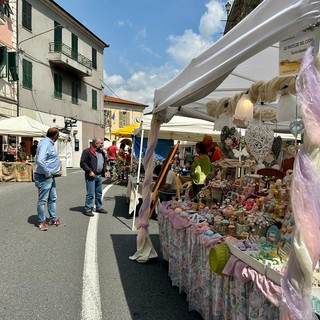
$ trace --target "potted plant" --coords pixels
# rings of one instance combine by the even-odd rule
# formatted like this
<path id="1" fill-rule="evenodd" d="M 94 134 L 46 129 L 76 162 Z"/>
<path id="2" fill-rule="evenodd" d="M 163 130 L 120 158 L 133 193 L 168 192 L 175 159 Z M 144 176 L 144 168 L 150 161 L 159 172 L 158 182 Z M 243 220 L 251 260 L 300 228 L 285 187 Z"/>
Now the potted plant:
<path id="1" fill-rule="evenodd" d="M 21 162 L 26 162 L 27 158 L 27 156 L 26 152 L 22 151 L 20 152 L 19 152 L 18 156 L 18 160 Z"/>

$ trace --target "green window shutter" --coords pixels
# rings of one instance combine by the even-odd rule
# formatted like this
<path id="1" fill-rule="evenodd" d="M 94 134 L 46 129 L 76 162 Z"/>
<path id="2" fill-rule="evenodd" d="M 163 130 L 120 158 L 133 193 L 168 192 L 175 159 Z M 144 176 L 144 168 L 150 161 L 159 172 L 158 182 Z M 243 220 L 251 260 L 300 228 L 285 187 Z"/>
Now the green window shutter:
<path id="1" fill-rule="evenodd" d="M 78 82 L 74 81 L 72 81 L 72 103 L 74 104 L 78 104 L 78 86 L 79 88 Z"/>
<path id="2" fill-rule="evenodd" d="M 25 0 L 23 0 L 22 11 L 22 25 L 26 28 L 31 31 L 32 29 L 32 6 Z"/>
<path id="3" fill-rule="evenodd" d="M 62 50 L 62 27 L 59 23 L 55 21 L 54 24 L 54 51 L 57 52 L 61 52 Z"/>
<path id="4" fill-rule="evenodd" d="M 19 79 L 18 77 L 17 62 L 16 64 L 17 58 L 17 53 L 15 52 L 8 52 L 8 81 L 12 81 L 13 82 L 18 80 Z"/>
<path id="5" fill-rule="evenodd" d="M 32 89 L 32 63 L 29 61 L 25 59 L 24 58 L 22 62 L 23 74 L 23 87 L 28 89 Z"/>
<path id="6" fill-rule="evenodd" d="M 92 67 L 95 69 L 97 69 L 97 50 L 93 48 L 92 49 Z"/>
<path id="7" fill-rule="evenodd" d="M 119 113 L 119 127 L 123 127 L 122 120 L 123 122 L 123 113 L 121 110 Z"/>
<path id="8" fill-rule="evenodd" d="M 74 34 L 72 32 L 72 37 L 71 54 L 72 58 L 76 60 L 78 59 L 78 37 Z"/>
<path id="9" fill-rule="evenodd" d="M 0 78 L 8 77 L 7 76 L 7 47 L 3 47 L 5 46 L 1 47 L 0 48 Z"/>
<path id="10" fill-rule="evenodd" d="M 60 74 L 54 73 L 54 97 L 57 98 L 62 98 L 62 76 Z"/>
<path id="11" fill-rule="evenodd" d="M 92 90 L 92 109 L 97 110 L 97 91 L 93 89 Z"/>

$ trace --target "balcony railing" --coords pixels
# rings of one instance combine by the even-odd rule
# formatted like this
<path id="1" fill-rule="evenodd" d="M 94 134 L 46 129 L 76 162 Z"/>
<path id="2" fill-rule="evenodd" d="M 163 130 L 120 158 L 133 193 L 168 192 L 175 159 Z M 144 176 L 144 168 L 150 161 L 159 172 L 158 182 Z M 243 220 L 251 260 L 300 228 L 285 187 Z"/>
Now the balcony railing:
<path id="1" fill-rule="evenodd" d="M 58 52 L 63 54 L 72 59 L 76 61 L 82 65 L 90 69 L 92 69 L 92 61 L 87 58 L 84 56 L 73 50 L 68 46 L 63 43 L 59 42 L 50 42 L 49 45 L 49 51 L 50 53 L 54 52 Z"/>

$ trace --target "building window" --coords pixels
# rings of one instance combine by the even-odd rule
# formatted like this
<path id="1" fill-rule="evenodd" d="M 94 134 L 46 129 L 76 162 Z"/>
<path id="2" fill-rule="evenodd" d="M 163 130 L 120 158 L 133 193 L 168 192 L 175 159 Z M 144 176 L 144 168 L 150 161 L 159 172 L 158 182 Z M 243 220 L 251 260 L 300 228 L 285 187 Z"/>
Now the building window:
<path id="1" fill-rule="evenodd" d="M 60 74 L 54 73 L 54 97 L 57 98 L 61 99 L 62 97 L 62 76 Z"/>
<path id="2" fill-rule="evenodd" d="M 97 91 L 93 89 L 92 90 L 92 109 L 97 110 Z"/>
<path id="3" fill-rule="evenodd" d="M 32 63 L 29 61 L 25 59 L 22 60 L 23 82 L 23 87 L 28 89 L 32 89 Z"/>
<path id="4" fill-rule="evenodd" d="M 97 50 L 93 48 L 92 49 L 92 68 L 97 69 Z"/>
<path id="5" fill-rule="evenodd" d="M 71 55 L 74 60 L 78 60 L 78 37 L 74 34 L 72 32 L 72 36 L 71 51 Z"/>
<path id="6" fill-rule="evenodd" d="M 61 52 L 62 50 L 62 27 L 58 22 L 54 21 L 54 51 L 57 52 Z"/>
<path id="7" fill-rule="evenodd" d="M 72 81 L 72 103 L 74 104 L 78 104 L 78 93 L 79 89 L 78 89 L 79 87 L 78 82 L 74 81 Z"/>
<path id="8" fill-rule="evenodd" d="M 32 6 L 25 0 L 23 0 L 22 5 L 22 26 L 31 31 L 32 29 Z"/>
<path id="9" fill-rule="evenodd" d="M 3 78 L 7 77 L 7 47 L 2 46 L 1 48 L 0 46 L 0 78 Z"/>
<path id="10" fill-rule="evenodd" d="M 16 64 L 17 58 L 17 53 L 15 52 L 8 52 L 8 81 L 16 81 L 18 80 L 18 76 L 17 63 Z"/>
<path id="11" fill-rule="evenodd" d="M 1 1 L 0 2 L 0 16 L 6 15 L 5 16 L 9 18 L 10 18 L 11 15 L 13 15 L 13 12 L 10 6 L 9 1 L 10 0 L 3 0 Z"/>
<path id="12" fill-rule="evenodd" d="M 127 112 L 123 111 L 124 112 L 119 112 L 119 127 L 123 127 L 127 126 Z"/>

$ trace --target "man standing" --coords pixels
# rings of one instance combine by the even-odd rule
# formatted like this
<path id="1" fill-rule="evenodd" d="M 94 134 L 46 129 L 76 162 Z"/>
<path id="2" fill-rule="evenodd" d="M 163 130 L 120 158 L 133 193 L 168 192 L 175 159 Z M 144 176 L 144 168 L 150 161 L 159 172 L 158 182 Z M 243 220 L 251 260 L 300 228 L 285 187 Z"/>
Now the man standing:
<path id="1" fill-rule="evenodd" d="M 102 208 L 102 177 L 105 177 L 105 154 L 102 149 L 103 145 L 103 139 L 99 138 L 94 138 L 91 147 L 83 150 L 80 162 L 80 166 L 85 172 L 85 178 L 87 194 L 86 193 L 85 208 L 84 214 L 88 216 L 95 216 L 92 212 L 93 206 L 93 200 L 95 196 L 96 212 L 103 213 L 109 213 Z"/>
<path id="2" fill-rule="evenodd" d="M 213 142 L 213 140 L 211 136 L 207 135 L 205 135 L 203 139 L 206 149 L 206 153 L 210 159 L 211 163 L 222 159 L 222 152 L 221 150 L 215 142 Z"/>
<path id="3" fill-rule="evenodd" d="M 31 147 L 31 153 L 32 159 L 34 159 L 36 155 L 38 144 L 39 143 L 38 140 L 34 140 L 33 145 Z"/>
<path id="4" fill-rule="evenodd" d="M 63 226 L 56 214 L 56 201 L 57 197 L 55 177 L 59 176 L 60 162 L 54 144 L 57 140 L 59 136 L 59 132 L 57 128 L 49 128 L 46 137 L 42 139 L 38 146 L 37 151 L 35 170 L 35 184 L 38 189 L 37 214 L 38 214 L 39 228 L 42 232 L 48 230 L 48 225 Z M 49 215 L 49 223 L 46 221 L 45 204 L 47 203 Z"/>
<path id="5" fill-rule="evenodd" d="M 118 149 L 116 145 L 116 141 L 112 141 L 112 145 L 108 147 L 107 151 L 108 153 L 108 160 L 111 161 L 115 161 L 117 159 L 117 155 Z"/>

